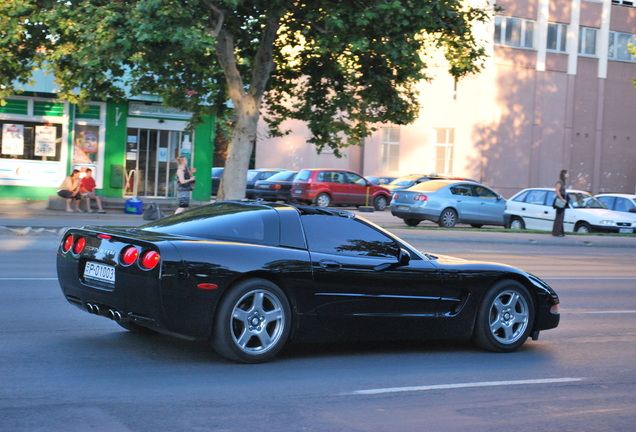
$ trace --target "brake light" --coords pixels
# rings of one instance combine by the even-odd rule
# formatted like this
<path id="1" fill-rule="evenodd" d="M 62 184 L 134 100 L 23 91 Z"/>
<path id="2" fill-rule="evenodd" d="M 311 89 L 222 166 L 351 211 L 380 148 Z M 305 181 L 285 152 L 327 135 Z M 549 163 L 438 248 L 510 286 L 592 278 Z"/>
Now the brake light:
<path id="1" fill-rule="evenodd" d="M 73 252 L 74 254 L 78 254 L 82 252 L 85 246 L 86 242 L 85 238 L 81 237 L 76 240 L 74 245 L 73 248 Z"/>
<path id="2" fill-rule="evenodd" d="M 73 237 L 72 235 L 68 235 L 64 240 L 63 244 L 62 245 L 62 249 L 64 253 L 68 252 L 71 248 L 73 244 Z"/>
<path id="3" fill-rule="evenodd" d="M 417 195 L 413 197 L 414 201 L 419 201 L 424 202 L 428 200 L 428 199 L 427 195 Z"/>
<path id="4" fill-rule="evenodd" d="M 127 246 L 123 251 L 121 255 L 120 260 L 121 264 L 125 266 L 129 266 L 133 264 L 137 259 L 139 254 L 138 250 L 133 246 Z"/>
<path id="5" fill-rule="evenodd" d="M 158 252 L 151 250 L 143 253 L 140 259 L 140 267 L 145 270 L 150 270 L 154 268 L 158 263 L 160 259 L 160 256 Z"/>
<path id="6" fill-rule="evenodd" d="M 268 187 L 272 190 L 279 190 L 281 189 L 281 185 L 279 184 L 273 184 Z"/>

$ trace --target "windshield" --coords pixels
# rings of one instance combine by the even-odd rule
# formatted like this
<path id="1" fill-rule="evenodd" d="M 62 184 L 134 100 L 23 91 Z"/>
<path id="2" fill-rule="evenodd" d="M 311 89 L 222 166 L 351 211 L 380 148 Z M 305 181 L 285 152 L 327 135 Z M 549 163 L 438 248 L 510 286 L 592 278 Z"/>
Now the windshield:
<path id="1" fill-rule="evenodd" d="M 579 208 L 602 209 L 606 209 L 607 207 L 593 196 L 585 193 L 577 193 L 569 192 L 568 195 L 570 199 L 570 205 L 574 208 Z"/>
<path id="2" fill-rule="evenodd" d="M 409 186 L 413 184 L 417 178 L 409 176 L 407 177 L 401 177 L 391 182 L 390 185 L 399 186 Z"/>
<path id="3" fill-rule="evenodd" d="M 270 181 L 289 181 L 293 180 L 296 176 L 298 172 L 292 171 L 282 171 L 284 172 L 280 172 L 273 175 L 266 180 Z"/>

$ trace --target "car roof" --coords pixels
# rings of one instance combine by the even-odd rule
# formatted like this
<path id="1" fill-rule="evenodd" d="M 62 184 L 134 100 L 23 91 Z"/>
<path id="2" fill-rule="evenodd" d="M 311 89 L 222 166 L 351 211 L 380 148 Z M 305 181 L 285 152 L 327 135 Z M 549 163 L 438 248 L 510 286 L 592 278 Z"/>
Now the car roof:
<path id="1" fill-rule="evenodd" d="M 539 190 L 554 191 L 555 189 L 556 188 L 548 187 L 532 187 L 530 188 L 526 188 L 520 191 L 515 194 L 516 195 L 529 190 Z M 567 193 L 581 193 L 585 194 L 592 195 L 591 193 L 586 191 L 575 189 L 566 188 Z"/>
<path id="2" fill-rule="evenodd" d="M 604 193 L 595 195 L 597 197 L 601 196 L 620 197 L 625 198 L 636 199 L 636 194 L 632 194 L 614 193 Z"/>

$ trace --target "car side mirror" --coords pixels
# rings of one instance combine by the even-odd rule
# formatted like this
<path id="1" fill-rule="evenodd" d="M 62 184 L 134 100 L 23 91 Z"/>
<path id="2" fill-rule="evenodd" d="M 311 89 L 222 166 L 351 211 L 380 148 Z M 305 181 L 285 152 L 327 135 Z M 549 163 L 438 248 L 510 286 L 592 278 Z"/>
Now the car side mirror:
<path id="1" fill-rule="evenodd" d="M 633 207 L 629 208 L 628 212 L 635 213 L 636 213 L 636 207 Z"/>
<path id="2" fill-rule="evenodd" d="M 384 271 L 391 268 L 394 268 L 408 265 L 410 263 L 411 257 L 410 253 L 405 250 L 400 248 L 397 259 L 397 262 L 391 263 L 386 263 L 380 264 L 374 267 L 374 271 Z"/>

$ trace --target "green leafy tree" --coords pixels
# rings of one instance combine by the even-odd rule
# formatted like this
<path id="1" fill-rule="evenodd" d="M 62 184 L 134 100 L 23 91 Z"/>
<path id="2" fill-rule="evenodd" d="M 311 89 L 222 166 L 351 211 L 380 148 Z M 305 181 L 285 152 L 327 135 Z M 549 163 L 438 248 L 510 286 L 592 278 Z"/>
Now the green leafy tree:
<path id="1" fill-rule="evenodd" d="M 263 111 L 272 134 L 284 134 L 280 127 L 284 119 L 306 120 L 313 136 L 310 140 L 319 151 L 330 147 L 338 156 L 340 148 L 360 143 L 380 123 L 406 124 L 414 120 L 418 111 L 417 83 L 426 78 L 426 54 L 436 51 L 445 57 L 450 73 L 457 78 L 479 71 L 485 53 L 472 31 L 475 25 L 488 19 L 487 2 L 471 7 L 476 1 L 444 0 L 31 0 L 0 0 L 0 97 L 6 97 L 31 79 L 31 72 L 38 67 L 53 72 L 60 90 L 59 97 L 77 103 L 100 98 L 120 99 L 148 92 L 162 97 L 164 104 L 192 112 L 194 123 L 209 110 L 222 110 L 229 100 L 236 114 L 220 198 L 234 199 L 243 197 L 248 163 L 256 139 L 257 123 Z"/>

